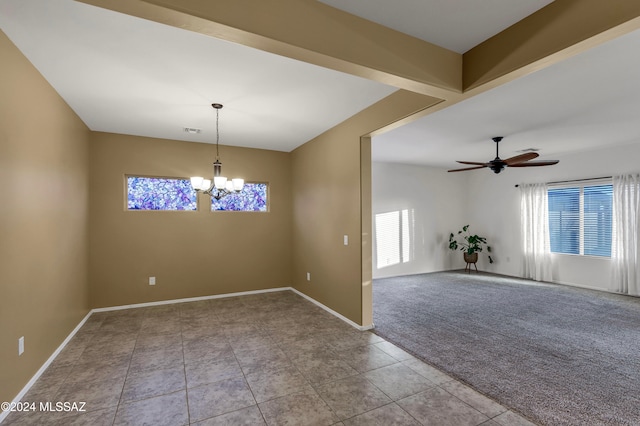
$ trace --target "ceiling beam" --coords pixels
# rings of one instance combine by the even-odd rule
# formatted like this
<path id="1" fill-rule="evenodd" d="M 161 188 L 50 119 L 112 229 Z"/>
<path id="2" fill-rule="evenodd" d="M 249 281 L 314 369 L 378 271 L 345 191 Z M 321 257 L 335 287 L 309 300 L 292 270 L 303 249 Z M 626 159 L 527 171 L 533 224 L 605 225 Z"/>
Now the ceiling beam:
<path id="1" fill-rule="evenodd" d="M 640 0 L 557 0 L 461 55 L 313 0 L 75 0 L 81 2 L 222 39 L 365 78 L 426 96 L 425 108 L 402 120 L 403 124 L 448 107 L 485 91 L 561 61 L 640 27 Z M 396 125 L 377 130 L 383 132 Z"/>
<path id="2" fill-rule="evenodd" d="M 76 0 L 89 4 L 189 30 L 354 75 L 422 94 L 442 98 L 456 97 L 462 90 L 462 55 L 331 7 L 314 0 Z"/>
<path id="3" fill-rule="evenodd" d="M 485 85 L 490 88 L 546 67 L 619 36 L 640 28 L 640 0 L 556 0 L 555 1 L 468 51 L 463 56 L 463 90 L 468 93 Z"/>

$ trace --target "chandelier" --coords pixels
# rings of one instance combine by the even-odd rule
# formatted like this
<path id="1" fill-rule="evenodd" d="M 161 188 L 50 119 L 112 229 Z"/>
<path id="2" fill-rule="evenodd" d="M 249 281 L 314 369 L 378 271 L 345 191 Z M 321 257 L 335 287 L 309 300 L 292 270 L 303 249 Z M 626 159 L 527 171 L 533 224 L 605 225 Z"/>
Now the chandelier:
<path id="1" fill-rule="evenodd" d="M 205 179 L 200 176 L 190 177 L 192 187 L 198 192 L 202 192 L 209 195 L 218 200 L 232 193 L 238 193 L 244 188 L 244 179 L 236 178 L 229 180 L 225 177 L 221 176 L 222 165 L 219 154 L 219 110 L 223 108 L 222 104 L 215 103 L 211 106 L 216 110 L 216 160 L 213 164 L 214 170 L 213 182 L 209 179 Z"/>

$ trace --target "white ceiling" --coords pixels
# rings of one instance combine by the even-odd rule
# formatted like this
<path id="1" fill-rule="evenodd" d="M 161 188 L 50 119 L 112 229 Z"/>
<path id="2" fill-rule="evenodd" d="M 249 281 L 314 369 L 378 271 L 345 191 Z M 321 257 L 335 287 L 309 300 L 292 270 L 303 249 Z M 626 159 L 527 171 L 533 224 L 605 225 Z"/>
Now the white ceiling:
<path id="1" fill-rule="evenodd" d="M 487 162 L 495 157 L 495 145 L 491 138 L 495 136 L 506 136 L 500 144 L 500 158 L 505 158 L 519 154 L 519 150 L 538 147 L 541 161 L 577 151 L 593 150 L 600 147 L 640 142 L 640 54 L 640 31 L 635 31 L 549 67 L 476 96 L 373 139 L 372 150 L 374 160 L 457 168 L 456 160 Z"/>
<path id="2" fill-rule="evenodd" d="M 91 130 L 200 142 L 215 142 L 215 113 L 210 103 L 221 103 L 225 106 L 220 112 L 221 144 L 286 151 L 290 151 L 393 92 L 396 88 L 214 38 L 68 0 L 0 0 L 0 27 L 42 74 Z M 203 129 L 201 135 L 191 135 L 184 132 L 185 127 Z"/>
<path id="3" fill-rule="evenodd" d="M 289 151 L 396 90 L 392 87 L 191 32 L 127 16 L 69 0 L 0 0 L 0 27 L 92 130 L 208 143 L 215 141 L 215 115 L 210 105 L 214 101 L 226 105 L 220 114 L 221 144 Z M 426 117 L 373 139 L 374 160 L 455 167 L 454 160 L 487 161 L 495 155 L 491 136 L 505 136 L 500 155 L 505 158 L 518 149 L 541 148 L 541 158 L 551 158 L 554 154 L 640 140 L 640 121 L 631 115 L 640 110 L 640 83 L 633 80 L 640 74 L 640 62 L 630 52 L 640 51 L 640 31 Z M 475 0 L 323 0 L 323 2 L 458 52 L 464 52 L 551 1 Z M 186 134 L 183 127 L 203 128 L 201 135 Z"/>
<path id="4" fill-rule="evenodd" d="M 550 3 L 554 0 L 529 0 L 525 1 L 503 0 L 378 0 L 318 0 L 323 3 L 404 33 L 459 53 L 463 53 Z"/>

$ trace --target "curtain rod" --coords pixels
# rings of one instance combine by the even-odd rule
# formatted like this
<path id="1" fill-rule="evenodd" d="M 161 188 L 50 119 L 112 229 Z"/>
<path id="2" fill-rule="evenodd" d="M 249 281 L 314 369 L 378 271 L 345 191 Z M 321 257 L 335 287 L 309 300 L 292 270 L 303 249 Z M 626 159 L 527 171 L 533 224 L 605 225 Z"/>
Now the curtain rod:
<path id="1" fill-rule="evenodd" d="M 579 182 L 595 180 L 610 179 L 613 177 L 611 176 L 602 176 L 604 177 L 600 177 L 581 179 L 568 180 L 560 181 L 548 182 L 546 183 L 547 185 L 564 183 Z M 516 183 L 515 187 L 519 187 L 518 183 L 517 185 Z"/>

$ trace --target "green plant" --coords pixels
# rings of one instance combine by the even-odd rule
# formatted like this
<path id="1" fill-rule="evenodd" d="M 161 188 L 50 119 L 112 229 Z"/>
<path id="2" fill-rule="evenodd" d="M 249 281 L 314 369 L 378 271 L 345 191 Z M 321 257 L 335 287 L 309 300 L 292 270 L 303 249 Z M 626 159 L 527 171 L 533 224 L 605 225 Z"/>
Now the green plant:
<path id="1" fill-rule="evenodd" d="M 465 225 L 457 234 L 451 233 L 449 239 L 449 249 L 454 250 L 460 250 L 470 255 L 474 253 L 478 253 L 483 251 L 483 246 L 486 246 L 487 252 L 491 253 L 491 247 L 487 245 L 486 237 L 482 237 L 477 235 L 472 235 L 469 231 L 469 225 Z M 489 262 L 493 263 L 492 256 L 488 254 Z"/>

